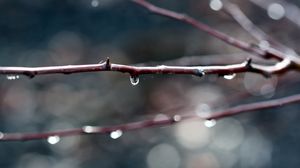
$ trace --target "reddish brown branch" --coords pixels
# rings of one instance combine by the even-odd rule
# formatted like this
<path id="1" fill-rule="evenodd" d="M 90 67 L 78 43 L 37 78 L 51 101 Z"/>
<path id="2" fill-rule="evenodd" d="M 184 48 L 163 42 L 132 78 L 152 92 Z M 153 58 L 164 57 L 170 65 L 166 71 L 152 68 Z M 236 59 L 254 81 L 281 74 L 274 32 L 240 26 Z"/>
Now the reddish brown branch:
<path id="1" fill-rule="evenodd" d="M 249 60 L 242 62 L 244 63 L 237 64 L 214 66 L 167 66 L 163 65 L 159 66 L 145 66 L 141 67 L 130 65 L 114 64 L 109 62 L 109 59 L 105 62 L 97 64 L 77 65 L 60 66 L 40 67 L 0 67 L 0 74 L 26 75 L 30 77 L 33 77 L 37 75 L 54 74 L 60 73 L 65 74 L 101 71 L 113 71 L 125 73 L 128 73 L 132 76 L 137 76 L 145 74 L 187 74 L 191 75 L 202 76 L 207 74 L 228 75 L 226 74 L 239 73 L 249 72 L 258 73 L 264 75 L 264 76 L 274 74 L 282 73 L 289 70 L 290 66 L 290 60 L 286 59 L 274 65 L 269 66 L 267 65 L 261 65 L 252 63 L 250 58 Z"/>
<path id="2" fill-rule="evenodd" d="M 285 12 L 284 17 L 286 18 L 297 26 L 300 27 L 300 11 L 299 7 L 298 7 L 292 3 L 287 1 L 277 0 L 276 3 L 280 3 L 283 7 Z M 258 6 L 266 10 L 267 10 L 269 6 L 272 2 L 273 1 L 269 1 L 265 0 L 264 1 L 260 0 L 249 0 L 249 1 Z"/>
<path id="3" fill-rule="evenodd" d="M 254 64 L 249 61 L 245 63 L 220 66 L 196 66 L 192 67 L 182 66 L 158 66 L 154 67 L 148 66 L 141 67 L 109 63 L 109 60 L 103 63 L 86 65 L 76 65 L 62 66 L 42 67 L 0 67 L 0 74 L 22 74 L 31 77 L 38 75 L 58 73 L 68 74 L 73 73 L 100 71 L 114 71 L 130 73 L 133 76 L 137 76 L 143 74 L 188 74 L 202 76 L 205 74 L 215 74 L 222 75 L 234 73 L 251 72 L 259 73 L 264 75 L 268 75 L 276 73 L 281 73 L 293 69 L 300 70 L 300 59 L 297 57 L 289 55 L 287 56 L 279 51 L 272 48 L 265 50 L 261 49 L 243 41 L 234 38 L 210 27 L 203 23 L 196 20 L 189 16 L 158 7 L 144 0 L 131 0 L 134 2 L 154 13 L 157 14 L 175 19 L 184 22 L 193 26 L 200 30 L 204 31 L 217 38 L 229 44 L 241 49 L 261 56 L 264 58 L 275 58 L 282 62 L 280 62 L 273 66 L 259 65 Z"/>
<path id="4" fill-rule="evenodd" d="M 167 17 L 184 22 L 191 25 L 196 28 L 209 34 L 212 36 L 217 38 L 229 44 L 248 52 L 253 53 L 260 55 L 264 55 L 264 53 L 259 50 L 259 49 L 251 47 L 251 45 L 243 41 L 241 41 L 228 35 L 216 30 L 201 22 L 196 20 L 193 18 L 185 14 L 178 13 L 173 11 L 158 7 L 144 0 L 131 0 L 139 5 L 146 8 L 153 13 Z"/>
<path id="5" fill-rule="evenodd" d="M 286 46 L 274 39 L 259 28 L 246 16 L 238 6 L 238 5 L 231 3 L 227 1 L 228 2 L 224 2 L 224 12 L 230 16 L 245 30 L 253 37 L 261 43 L 265 41 L 269 42 L 277 47 L 286 51 L 291 51 L 295 52 L 292 49 Z"/>
<path id="6" fill-rule="evenodd" d="M 195 113 L 187 115 L 177 115 L 170 117 L 166 116 L 161 118 L 157 117 L 153 119 L 135 122 L 117 125 L 115 126 L 106 126 L 102 127 L 98 126 L 85 126 L 81 128 L 77 128 L 73 129 L 57 131 L 40 133 L 0 133 L 0 141 L 26 141 L 31 140 L 46 139 L 52 136 L 66 137 L 67 136 L 74 136 L 90 134 L 108 134 L 114 131 L 119 130 L 123 132 L 128 131 L 143 129 L 153 127 L 167 126 L 170 125 L 187 120 L 207 120 L 218 119 L 222 118 L 236 115 L 248 112 L 254 112 L 259 110 L 268 109 L 274 108 L 293 103 L 297 103 L 300 102 L 300 94 L 295 95 L 283 98 L 266 101 L 241 105 L 231 108 L 213 113 L 209 114 L 199 114 Z"/>
<path id="7" fill-rule="evenodd" d="M 189 16 L 185 14 L 179 13 L 156 6 L 149 2 L 145 0 L 131 0 L 135 3 L 147 9 L 151 12 L 155 14 L 171 18 L 182 22 L 190 25 L 194 27 L 199 30 L 203 31 L 214 37 L 219 39 L 225 42 L 226 43 L 250 53 L 254 54 L 266 59 L 273 58 L 277 60 L 281 61 L 287 57 L 291 60 L 292 64 L 296 65 L 297 66 L 292 67 L 298 70 L 300 69 L 300 58 L 291 55 L 287 55 L 273 48 L 266 48 L 268 49 L 256 47 L 244 41 L 239 40 L 226 34 L 215 29 Z"/>
<path id="8" fill-rule="evenodd" d="M 253 54 L 259 55 L 264 58 L 274 58 L 280 61 L 279 62 L 271 66 L 252 63 L 250 59 L 240 64 L 235 64 L 219 66 L 163 66 L 137 66 L 117 64 L 110 63 L 109 59 L 108 61 L 97 64 L 81 65 L 55 66 L 49 67 L 0 67 L 0 74 L 26 75 L 32 77 L 39 75 L 60 73 L 65 74 L 101 71 L 115 71 L 129 74 L 134 77 L 145 74 L 187 74 L 201 76 L 205 74 L 214 74 L 223 75 L 235 73 L 251 72 L 266 75 L 282 73 L 294 69 L 300 70 L 300 62 L 298 57 L 288 56 L 279 51 L 272 48 L 265 50 L 254 46 L 248 43 L 234 38 L 217 30 L 212 28 L 201 22 L 200 22 L 189 16 L 158 7 L 144 0 L 132 0 L 136 3 L 154 13 L 181 21 L 191 25 L 200 30 L 204 31 L 213 36 L 231 45 Z M 300 94 L 292 96 L 273 100 L 241 105 L 214 113 L 210 114 L 199 114 L 195 113 L 181 116 L 177 115 L 170 117 L 157 118 L 141 121 L 113 126 L 100 127 L 88 126 L 72 129 L 59 131 L 39 133 L 0 133 L 0 141 L 23 141 L 41 139 L 46 139 L 52 136 L 59 136 L 59 137 L 80 135 L 87 134 L 107 134 L 117 130 L 124 131 L 128 131 L 142 129 L 157 126 L 165 126 L 191 119 L 198 119 L 207 120 L 218 119 L 243 113 L 248 112 L 278 107 L 284 105 L 292 103 L 300 102 Z"/>

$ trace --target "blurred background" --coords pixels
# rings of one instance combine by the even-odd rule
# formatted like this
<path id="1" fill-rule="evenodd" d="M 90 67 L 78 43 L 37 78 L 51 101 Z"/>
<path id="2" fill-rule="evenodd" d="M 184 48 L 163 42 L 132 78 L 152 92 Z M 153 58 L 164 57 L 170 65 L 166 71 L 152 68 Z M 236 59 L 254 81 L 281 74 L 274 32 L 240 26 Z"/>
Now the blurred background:
<path id="1" fill-rule="evenodd" d="M 201 65 L 239 63 L 251 56 L 185 24 L 153 14 L 127 0 L 0 0 L 0 66 L 42 66 L 97 63 L 109 57 L 113 63 L 129 64 L 170 65 Z M 258 75 L 249 73 L 221 77 L 212 75 L 201 77 L 177 75 L 147 75 L 139 77 L 139 85 L 131 85 L 128 74 L 110 72 L 100 73 L 95 72 L 69 75 L 52 75 L 38 76 L 32 79 L 22 76 L 0 76 L 0 131 L 4 133 L 23 132 L 38 132 L 58 130 L 80 127 L 88 125 L 103 126 L 143 120 L 151 118 L 193 113 L 210 112 L 240 104 L 282 97 L 300 92 L 298 74 L 292 72 L 278 77 L 264 78 Z M 64 138 L 50 137 L 46 140 L 39 140 L 24 142 L 0 142 L 0 167 L 7 168 L 71 168 L 90 167 L 117 168 L 121 167 L 176 168 L 293 167 L 299 166 L 300 145 L 299 104 L 286 106 L 222 119 L 213 124 L 202 121 L 187 121 L 175 125 L 159 128 L 150 128 L 129 132 L 115 132 L 105 135 L 76 136 Z M 252 0 L 256 3 L 244 0 L 237 2 L 241 9 L 257 26 L 282 43 L 296 50 L 299 42 L 299 1 L 266 1 Z M 223 2 L 219 0 L 209 0 L 205 1 L 191 0 L 182 1 L 178 0 L 152 0 L 156 5 L 188 14 L 219 30 L 245 41 L 260 45 L 230 17 L 222 11 Z M 168 60 L 181 59 L 176 61 Z"/>

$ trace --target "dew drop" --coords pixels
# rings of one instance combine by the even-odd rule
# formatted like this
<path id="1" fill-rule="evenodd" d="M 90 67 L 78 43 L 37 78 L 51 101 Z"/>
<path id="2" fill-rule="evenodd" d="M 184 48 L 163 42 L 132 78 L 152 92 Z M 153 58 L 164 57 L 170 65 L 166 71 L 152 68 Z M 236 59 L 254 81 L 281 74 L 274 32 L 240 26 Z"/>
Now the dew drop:
<path id="1" fill-rule="evenodd" d="M 154 118 L 153 120 L 155 121 L 159 121 L 168 120 L 169 118 L 167 115 L 163 114 L 157 114 Z"/>
<path id="2" fill-rule="evenodd" d="M 95 133 L 97 130 L 97 128 L 92 126 L 85 126 L 83 127 L 82 128 L 83 132 L 88 134 L 91 133 Z"/>
<path id="3" fill-rule="evenodd" d="M 130 76 L 130 81 L 133 86 L 134 86 L 138 85 L 139 81 L 139 77 L 137 76 Z"/>
<path id="4" fill-rule="evenodd" d="M 210 128 L 216 125 L 216 120 L 211 119 L 213 120 L 208 120 L 204 121 L 204 125 L 209 128 Z"/>
<path id="5" fill-rule="evenodd" d="M 224 75 L 224 77 L 223 75 L 224 79 L 231 80 L 235 78 L 236 74 L 234 73 L 232 74 Z"/>
<path id="6" fill-rule="evenodd" d="M 221 10 L 223 6 L 223 4 L 221 0 L 210 0 L 210 1 L 209 5 L 212 10 L 217 11 Z"/>
<path id="7" fill-rule="evenodd" d="M 179 115 L 174 115 L 173 117 L 173 121 L 178 122 L 183 118 Z"/>
<path id="8" fill-rule="evenodd" d="M 60 137 L 58 136 L 50 136 L 47 138 L 47 142 L 52 145 L 56 144 L 60 141 Z"/>
<path id="9" fill-rule="evenodd" d="M 94 7 L 98 7 L 99 5 L 99 1 L 97 0 L 92 0 L 91 2 L 91 6 Z"/>
<path id="10" fill-rule="evenodd" d="M 205 75 L 205 71 L 204 70 L 199 68 L 198 70 L 197 68 L 197 72 L 196 75 L 200 77 L 203 77 Z"/>
<path id="11" fill-rule="evenodd" d="M 8 75 L 5 77 L 9 80 L 15 80 L 19 79 L 19 75 Z"/>
<path id="12" fill-rule="evenodd" d="M 121 137 L 123 133 L 122 130 L 114 130 L 116 131 L 113 131 L 110 133 L 110 137 L 113 139 L 117 139 Z"/>

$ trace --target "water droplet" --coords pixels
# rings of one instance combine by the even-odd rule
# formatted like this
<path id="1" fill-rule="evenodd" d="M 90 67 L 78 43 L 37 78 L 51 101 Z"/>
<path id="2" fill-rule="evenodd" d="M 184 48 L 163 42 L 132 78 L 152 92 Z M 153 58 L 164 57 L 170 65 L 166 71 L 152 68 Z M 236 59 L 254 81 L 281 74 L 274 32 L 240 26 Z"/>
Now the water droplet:
<path id="1" fill-rule="evenodd" d="M 155 121 L 159 121 L 168 120 L 169 118 L 167 115 L 163 114 L 157 114 L 154 118 L 153 120 Z"/>
<path id="2" fill-rule="evenodd" d="M 210 1 L 209 5 L 212 10 L 217 11 L 221 10 L 223 6 L 223 4 L 221 0 L 210 0 Z"/>
<path id="3" fill-rule="evenodd" d="M 56 136 L 50 136 L 47 138 L 47 142 L 52 145 L 56 144 L 60 141 L 60 137 L 55 135 Z"/>
<path id="4" fill-rule="evenodd" d="M 123 133 L 122 130 L 116 130 L 114 131 L 113 131 L 110 133 L 110 137 L 113 139 L 117 139 L 122 136 Z"/>
<path id="5" fill-rule="evenodd" d="M 216 125 L 216 120 L 211 119 L 213 120 L 208 120 L 204 121 L 204 125 L 209 128 L 210 128 Z"/>
<path id="6" fill-rule="evenodd" d="M 15 80 L 19 79 L 19 75 L 8 75 L 5 77 L 9 80 Z"/>
<path id="7" fill-rule="evenodd" d="M 231 80 L 235 78 L 236 74 L 234 73 L 232 74 L 224 75 L 224 77 L 223 75 L 224 79 Z"/>
<path id="8" fill-rule="evenodd" d="M 173 121 L 178 122 L 183 118 L 179 115 L 174 115 L 173 117 Z"/>
<path id="9" fill-rule="evenodd" d="M 97 127 L 89 126 L 86 126 L 82 127 L 83 132 L 86 133 L 93 133 L 97 132 L 98 128 L 97 130 Z"/>
<path id="10" fill-rule="evenodd" d="M 279 20 L 284 17 L 285 13 L 285 9 L 284 8 L 281 4 L 277 3 L 272 3 L 268 6 L 267 11 L 268 15 L 271 19 L 278 20 Z"/>
<path id="11" fill-rule="evenodd" d="M 134 86 L 138 85 L 139 81 L 139 77 L 137 76 L 130 76 L 130 81 L 133 86 Z"/>
<path id="12" fill-rule="evenodd" d="M 196 75 L 200 77 L 203 77 L 205 75 L 205 71 L 204 70 L 199 68 L 198 70 L 197 68 L 197 72 Z"/>
<path id="13" fill-rule="evenodd" d="M 99 1 L 97 0 L 92 0 L 91 2 L 91 6 L 94 7 L 98 7 L 99 5 Z"/>

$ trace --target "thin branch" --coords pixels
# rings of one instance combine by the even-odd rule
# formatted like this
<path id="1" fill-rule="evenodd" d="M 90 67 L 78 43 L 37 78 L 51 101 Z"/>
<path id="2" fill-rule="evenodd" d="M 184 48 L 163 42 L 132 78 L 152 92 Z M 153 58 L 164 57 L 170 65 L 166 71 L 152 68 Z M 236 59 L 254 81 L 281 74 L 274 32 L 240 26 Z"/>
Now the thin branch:
<path id="1" fill-rule="evenodd" d="M 149 2 L 145 0 L 133 0 L 131 1 L 147 9 L 152 13 L 180 21 L 190 25 L 194 27 L 199 30 L 203 31 L 214 37 L 223 41 L 226 43 L 250 53 L 254 54 L 263 58 L 268 59 L 272 58 L 281 61 L 287 57 L 288 57 L 295 66 L 293 68 L 297 69 L 298 71 L 300 68 L 300 58 L 292 55 L 287 55 L 273 48 L 260 48 L 253 45 L 244 41 L 240 40 L 228 35 L 213 28 L 189 16 L 188 15 L 169 10 L 156 6 Z"/>
<path id="2" fill-rule="evenodd" d="M 129 73 L 133 77 L 137 77 L 144 74 L 181 74 L 201 76 L 210 74 L 225 75 L 234 73 L 238 73 L 251 72 L 261 74 L 265 76 L 268 76 L 272 74 L 278 74 L 283 73 L 290 70 L 291 66 L 289 59 L 285 59 L 282 61 L 274 65 L 263 65 L 252 63 L 251 59 L 247 59 L 247 60 L 239 64 L 224 65 L 214 66 L 167 66 L 163 65 L 157 66 L 140 66 L 142 67 L 130 65 L 115 64 L 111 63 L 108 58 L 107 61 L 98 64 L 76 65 L 59 66 L 39 67 L 0 67 L 0 74 L 17 75 L 25 75 L 31 77 L 35 77 L 36 75 L 55 74 L 66 74 L 101 71 L 113 71 L 125 73 Z"/>
<path id="3" fill-rule="evenodd" d="M 263 41 L 269 39 L 269 37 L 250 20 L 241 10 L 237 5 L 226 1 L 226 2 L 222 3 L 224 4 L 224 12 L 233 18 L 237 23 L 257 40 L 259 41 Z"/>
<path id="4" fill-rule="evenodd" d="M 259 50 L 255 48 L 251 47 L 251 45 L 247 43 L 234 38 L 217 30 L 212 28 L 205 24 L 185 14 L 179 13 L 156 6 L 144 0 L 132 0 L 132 1 L 141 6 L 147 9 L 152 13 L 171 18 L 180 21 L 184 22 L 191 25 L 196 28 L 209 34 L 212 36 L 217 38 L 231 45 L 251 53 L 254 53 L 259 55 L 263 55 L 265 53 L 263 53 Z"/>
<path id="5" fill-rule="evenodd" d="M 154 13 L 157 14 L 175 19 L 184 22 L 193 26 L 200 30 L 204 31 L 215 37 L 224 41 L 227 43 L 244 50 L 261 56 L 264 58 L 275 58 L 281 62 L 271 66 L 255 64 L 251 63 L 251 59 L 240 64 L 236 64 L 220 66 L 195 66 L 191 67 L 185 66 L 147 66 L 141 67 L 117 64 L 111 64 L 108 59 L 106 62 L 97 64 L 79 65 L 56 66 L 48 67 L 0 67 L 0 74 L 26 75 L 32 77 L 38 75 L 60 73 L 66 74 L 99 71 L 116 71 L 130 74 L 131 76 L 136 77 L 143 74 L 187 74 L 199 76 L 203 76 L 205 74 L 214 74 L 223 75 L 235 73 L 250 72 L 259 73 L 268 77 L 271 74 L 276 74 L 285 72 L 293 69 L 300 70 L 300 58 L 291 55 L 287 56 L 279 51 L 272 48 L 265 50 L 261 49 L 242 41 L 236 39 L 210 27 L 186 15 L 158 7 L 144 0 L 131 0 L 134 2 Z"/>
<path id="6" fill-rule="evenodd" d="M 260 43 L 265 41 L 269 42 L 274 45 L 282 49 L 287 51 L 291 51 L 295 52 L 295 51 L 279 42 L 267 34 L 262 30 L 255 25 L 242 11 L 236 4 L 226 1 L 225 3 L 224 1 L 224 6 L 223 11 L 230 16 L 245 30 L 253 37 L 260 42 Z"/>
<path id="7" fill-rule="evenodd" d="M 118 130 L 123 132 L 136 130 L 154 127 L 168 126 L 173 124 L 187 120 L 214 120 L 232 116 L 248 112 L 256 112 L 259 110 L 269 109 L 289 104 L 296 103 L 300 102 L 300 94 L 295 95 L 283 98 L 260 102 L 241 105 L 224 110 L 213 113 L 207 114 L 199 114 L 195 113 L 187 115 L 175 115 L 171 117 L 167 116 L 163 117 L 158 117 L 148 120 L 141 121 L 123 124 L 112 126 L 106 126 L 102 127 L 98 126 L 85 126 L 81 128 L 49 132 L 37 133 L 0 133 L 0 141 L 24 141 L 35 140 L 46 139 L 52 136 L 64 137 L 71 136 L 85 135 L 94 134 L 108 134 L 114 131 Z"/>

